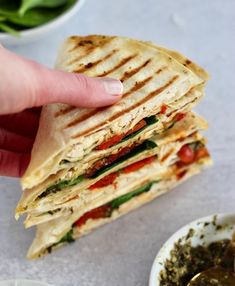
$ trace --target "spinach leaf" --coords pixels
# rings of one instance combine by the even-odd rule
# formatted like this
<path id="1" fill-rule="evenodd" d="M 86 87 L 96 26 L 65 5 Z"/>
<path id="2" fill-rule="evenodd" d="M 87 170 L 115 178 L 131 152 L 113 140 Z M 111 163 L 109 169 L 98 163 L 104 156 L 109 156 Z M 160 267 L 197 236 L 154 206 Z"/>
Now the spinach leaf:
<path id="1" fill-rule="evenodd" d="M 57 244 L 63 243 L 67 243 L 65 242 L 69 243 L 74 242 L 73 235 L 73 229 L 70 230 L 70 231 L 65 234 Z"/>
<path id="2" fill-rule="evenodd" d="M 134 137 L 138 134 L 140 133 L 148 127 L 153 124 L 157 122 L 158 122 L 158 120 L 155 115 L 153 116 L 152 116 L 144 118 L 144 120 L 145 120 L 147 124 L 140 129 L 135 132 L 128 135 L 121 140 L 118 144 L 125 141 L 130 139 Z"/>
<path id="3" fill-rule="evenodd" d="M 66 233 L 59 241 L 53 244 L 47 248 L 47 252 L 50 253 L 51 253 L 53 247 L 54 247 L 62 243 L 71 243 L 75 241 L 73 237 L 73 228 L 71 228 L 71 230 Z"/>
<path id="4" fill-rule="evenodd" d="M 69 186 L 72 186 L 77 184 L 81 182 L 84 178 L 83 174 L 77 177 L 77 178 L 69 180 L 63 180 L 49 187 L 41 194 L 37 197 L 40 199 L 47 196 L 48 195 L 54 193 L 56 193 L 61 190 Z"/>
<path id="5" fill-rule="evenodd" d="M 95 178 L 108 171 L 120 164 L 129 159 L 141 153 L 146 150 L 152 149 L 158 146 L 157 145 L 155 142 L 149 140 L 145 140 L 144 142 L 132 150 L 132 151 L 125 155 L 119 158 L 111 164 L 107 166 L 105 166 L 97 171 L 91 178 Z"/>
<path id="6" fill-rule="evenodd" d="M 40 7 L 53 8 L 61 6 L 67 3 L 67 0 L 22 0 L 22 3 L 19 10 L 19 15 L 22 16 L 28 11 L 32 9 L 33 8 Z"/>
<path id="7" fill-rule="evenodd" d="M 132 199 L 132 198 L 150 190 L 153 184 L 153 182 L 149 182 L 151 183 L 148 183 L 134 191 L 128 193 L 117 198 L 113 200 L 110 204 L 112 208 L 112 209 L 116 209 L 120 207 L 120 205 L 121 205 Z"/>

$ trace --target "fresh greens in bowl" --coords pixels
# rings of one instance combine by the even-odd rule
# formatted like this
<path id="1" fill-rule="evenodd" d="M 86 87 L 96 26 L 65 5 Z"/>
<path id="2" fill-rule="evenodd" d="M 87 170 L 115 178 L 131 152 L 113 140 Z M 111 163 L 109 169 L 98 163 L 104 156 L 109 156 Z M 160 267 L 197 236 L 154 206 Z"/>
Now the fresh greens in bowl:
<path id="1" fill-rule="evenodd" d="M 56 18 L 64 12 L 75 4 L 79 0 L 0 0 L 0 32 L 5 32 L 16 36 L 20 35 L 20 31 L 36 27 L 45 24 L 50 21 Z"/>

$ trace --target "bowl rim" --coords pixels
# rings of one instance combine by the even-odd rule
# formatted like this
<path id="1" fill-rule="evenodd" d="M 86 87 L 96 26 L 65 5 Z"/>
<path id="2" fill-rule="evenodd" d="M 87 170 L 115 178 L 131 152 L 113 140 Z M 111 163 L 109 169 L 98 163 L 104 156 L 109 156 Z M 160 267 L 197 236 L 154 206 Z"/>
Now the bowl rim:
<path id="1" fill-rule="evenodd" d="M 157 279 L 158 276 L 160 271 L 159 272 L 158 266 L 162 264 L 162 259 L 166 256 L 165 251 L 169 250 L 169 246 L 179 240 L 180 238 L 185 236 L 188 232 L 190 228 L 198 228 L 201 223 L 214 221 L 213 220 L 213 219 L 216 215 L 217 220 L 231 220 L 235 221 L 235 213 L 215 213 L 210 215 L 196 219 L 186 224 L 180 228 L 169 237 L 163 244 L 160 249 L 157 253 L 154 259 L 151 269 L 149 279 L 149 286 L 159 286 Z"/>
<path id="2" fill-rule="evenodd" d="M 49 30 L 55 26 L 55 25 L 61 23 L 59 22 L 64 21 L 73 16 L 82 6 L 86 0 L 77 0 L 75 4 L 61 14 L 59 15 L 55 18 L 46 23 L 39 26 L 20 31 L 20 37 L 18 38 L 19 40 L 22 38 L 33 36 L 35 36 L 35 34 L 39 34 L 45 30 L 45 29 Z M 5 32 L 0 32 L 0 40 L 7 39 L 5 38 L 17 39 L 16 37 L 9 34 Z"/>

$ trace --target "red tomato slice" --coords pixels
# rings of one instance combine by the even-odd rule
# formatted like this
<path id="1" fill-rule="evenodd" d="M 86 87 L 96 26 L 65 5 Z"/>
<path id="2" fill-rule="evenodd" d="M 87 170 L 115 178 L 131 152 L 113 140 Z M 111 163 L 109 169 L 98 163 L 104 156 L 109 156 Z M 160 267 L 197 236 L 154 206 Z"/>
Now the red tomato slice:
<path id="1" fill-rule="evenodd" d="M 110 216 L 112 210 L 111 207 L 112 206 L 106 205 L 99 207 L 92 210 L 86 213 L 77 220 L 74 225 L 77 227 L 79 227 L 83 225 L 87 222 L 88 219 L 96 219 L 108 217 Z"/>
<path id="2" fill-rule="evenodd" d="M 121 141 L 124 137 L 133 133 L 134 133 L 139 130 L 147 124 L 145 121 L 146 120 L 142 120 L 136 124 L 133 128 L 126 133 L 125 134 L 115 135 L 99 145 L 100 146 L 96 147 L 96 150 L 104 150 L 109 148 Z"/>
<path id="3" fill-rule="evenodd" d="M 183 162 L 185 164 L 189 164 L 194 162 L 195 156 L 194 152 L 188 145 L 184 145 L 184 147 L 183 145 L 179 151 L 178 150 L 178 155 L 182 163 Z"/>
<path id="4" fill-rule="evenodd" d="M 97 188 L 100 188 L 113 184 L 113 183 L 118 176 L 120 174 L 117 172 L 115 173 L 113 173 L 106 176 L 89 187 L 90 190 L 93 190 Z"/>
<path id="5" fill-rule="evenodd" d="M 141 168 L 148 164 L 152 163 L 156 158 L 157 157 L 153 156 L 148 158 L 147 158 L 140 161 L 134 163 L 126 167 L 122 170 L 124 173 L 128 173 L 133 172 L 140 169 Z"/>
<path id="6" fill-rule="evenodd" d="M 160 114 L 165 114 L 168 108 L 168 106 L 164 104 L 161 106 L 161 109 Z"/>

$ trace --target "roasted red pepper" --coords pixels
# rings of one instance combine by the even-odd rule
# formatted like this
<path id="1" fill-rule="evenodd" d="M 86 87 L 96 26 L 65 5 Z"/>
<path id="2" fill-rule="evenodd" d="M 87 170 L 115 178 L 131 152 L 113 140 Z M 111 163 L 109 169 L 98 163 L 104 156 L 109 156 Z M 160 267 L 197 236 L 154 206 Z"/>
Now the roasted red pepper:
<path id="1" fill-rule="evenodd" d="M 89 187 L 90 190 L 93 190 L 97 188 L 100 188 L 113 184 L 113 183 L 118 176 L 119 174 L 119 172 L 115 172 L 115 173 L 110 174 L 106 176 Z"/>
<path id="2" fill-rule="evenodd" d="M 152 163 L 156 158 L 157 157 L 153 156 L 148 158 L 147 158 L 140 161 L 134 163 L 126 167 L 122 170 L 124 173 L 128 173 L 133 172 L 140 169 L 141 168 L 148 164 Z"/>
<path id="3" fill-rule="evenodd" d="M 108 217 L 111 215 L 112 210 L 111 206 L 107 205 L 105 205 L 100 207 L 99 207 L 92 210 L 86 213 L 77 220 L 74 224 L 74 226 L 79 227 L 80 227 L 86 223 L 88 219 L 96 219 Z"/>
<path id="4" fill-rule="evenodd" d="M 161 106 L 160 114 L 165 114 L 168 108 L 168 106 L 164 104 Z"/>
<path id="5" fill-rule="evenodd" d="M 123 138 L 133 133 L 134 133 L 144 127 L 147 123 L 146 124 L 145 120 L 141 120 L 130 130 L 126 133 L 125 134 L 115 135 L 110 138 L 106 141 L 102 143 L 97 147 L 96 146 L 96 150 L 104 150 L 109 148 L 120 142 Z"/>
<path id="6" fill-rule="evenodd" d="M 179 121 L 183 119 L 186 115 L 186 113 L 179 113 L 175 115 L 174 120 L 175 121 Z"/>

